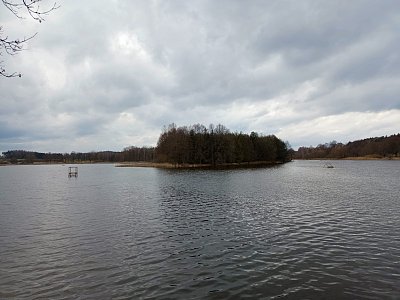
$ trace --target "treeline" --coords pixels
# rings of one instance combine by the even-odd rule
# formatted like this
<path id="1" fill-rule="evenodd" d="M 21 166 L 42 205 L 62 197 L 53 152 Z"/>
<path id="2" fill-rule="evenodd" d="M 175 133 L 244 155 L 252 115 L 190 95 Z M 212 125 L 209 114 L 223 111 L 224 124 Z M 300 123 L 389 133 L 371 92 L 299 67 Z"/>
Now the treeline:
<path id="1" fill-rule="evenodd" d="M 37 163 L 85 163 L 108 162 L 153 162 L 179 164 L 193 164 L 217 166 L 222 164 L 262 162 L 285 162 L 291 159 L 292 150 L 289 145 L 273 135 L 264 136 L 254 132 L 247 134 L 236 132 L 232 133 L 223 125 L 210 125 L 206 127 L 200 124 L 178 127 L 174 123 L 165 127 L 158 140 L 157 147 L 128 147 L 119 152 L 115 151 L 56 153 L 46 153 L 18 150 L 3 152 L 3 158 L 0 157 L 0 163 L 24 164 Z"/>
<path id="2" fill-rule="evenodd" d="M 288 145 L 273 135 L 264 136 L 254 132 L 247 134 L 236 132 L 232 133 L 223 125 L 209 125 L 208 128 L 201 124 L 178 127 L 174 124 L 170 124 L 160 135 L 155 151 L 155 155 L 158 162 L 165 162 L 177 164 L 202 164 L 217 165 L 233 163 L 256 162 L 285 162 L 290 160 L 290 153 Z"/>
<path id="3" fill-rule="evenodd" d="M 18 150 L 14 150 L 3 152 L 3 161 L 15 164 L 20 163 L 62 163 L 85 163 L 108 162 L 121 162 L 152 161 L 154 160 L 154 147 L 135 147 L 131 146 L 126 148 L 119 152 L 115 151 L 86 152 L 86 153 L 77 152 L 65 153 L 46 153 Z"/>
<path id="4" fill-rule="evenodd" d="M 338 159 L 350 157 L 362 157 L 387 158 L 398 157 L 400 154 L 400 133 L 395 135 L 378 137 L 354 141 L 346 144 L 338 143 L 334 141 L 325 144 L 321 144 L 316 147 L 300 147 L 294 154 L 294 158 L 301 159 L 322 159 L 327 158 Z"/>

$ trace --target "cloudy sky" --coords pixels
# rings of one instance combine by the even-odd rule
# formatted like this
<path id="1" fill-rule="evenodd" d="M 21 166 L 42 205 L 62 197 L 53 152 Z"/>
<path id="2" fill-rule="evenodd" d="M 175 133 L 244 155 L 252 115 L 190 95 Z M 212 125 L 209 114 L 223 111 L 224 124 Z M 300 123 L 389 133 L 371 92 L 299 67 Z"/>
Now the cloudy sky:
<path id="1" fill-rule="evenodd" d="M 38 34 L 27 46 L 27 51 L 12 57 L 3 54 L 1 59 L 9 71 L 21 72 L 24 77 L 11 79 L 0 77 L 0 151 L 19 149 L 52 152 L 119 150 L 130 145 L 155 145 L 163 126 L 173 122 L 179 125 L 221 123 L 233 131 L 256 132 L 276 135 L 294 147 L 314 145 L 335 140 L 343 143 L 356 139 L 400 133 L 400 2 L 396 0 L 358 1 L 265 1 L 215 0 L 205 1 L 59 0 L 61 7 L 52 13 L 41 24 L 30 19 L 18 19 L 0 5 L 0 21 L 5 35 L 14 38 Z M 54 2 L 43 0 L 43 6 Z"/>

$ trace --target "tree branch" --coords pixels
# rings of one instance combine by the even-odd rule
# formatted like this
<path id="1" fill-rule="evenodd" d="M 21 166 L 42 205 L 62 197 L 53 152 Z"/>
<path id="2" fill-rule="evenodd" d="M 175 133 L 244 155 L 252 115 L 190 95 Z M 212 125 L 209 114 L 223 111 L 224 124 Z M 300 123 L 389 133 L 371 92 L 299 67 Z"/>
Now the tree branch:
<path id="1" fill-rule="evenodd" d="M 50 8 L 43 10 L 41 9 L 40 2 L 43 0 L 22 0 L 22 3 L 17 2 L 10 0 L 1 0 L 6 8 L 10 10 L 16 17 L 21 18 L 20 13 L 21 8 L 25 8 L 26 10 L 33 19 L 38 21 L 40 22 L 44 21 L 44 16 L 48 14 L 52 11 L 60 7 L 55 1 L 52 6 Z"/>
<path id="2" fill-rule="evenodd" d="M 45 20 L 44 17 L 48 14 L 54 10 L 60 7 L 55 1 L 50 8 L 46 9 L 42 9 L 40 5 L 42 0 L 21 0 L 18 2 L 15 0 L 1 0 L 4 6 L 14 14 L 17 18 L 24 19 L 20 14 L 20 9 L 25 9 L 32 18 L 40 23 Z M 3 28 L 4 27 L 0 26 L 0 56 L 5 53 L 9 55 L 14 55 L 26 49 L 24 45 L 38 34 L 36 33 L 29 37 L 25 37 L 21 39 L 11 39 L 7 36 L 3 36 Z M 0 61 L 0 75 L 8 78 L 13 77 L 21 77 L 21 74 L 15 72 L 13 73 L 8 73 L 5 68 L 3 61 Z"/>
<path id="3" fill-rule="evenodd" d="M 34 38 L 37 34 L 37 33 L 27 38 L 25 36 L 24 38 L 20 40 L 18 39 L 14 40 L 10 40 L 7 36 L 3 38 L 2 35 L 2 28 L 0 25 L 0 49 L 4 49 L 6 53 L 10 55 L 14 55 L 21 51 L 23 51 L 26 42 Z"/>

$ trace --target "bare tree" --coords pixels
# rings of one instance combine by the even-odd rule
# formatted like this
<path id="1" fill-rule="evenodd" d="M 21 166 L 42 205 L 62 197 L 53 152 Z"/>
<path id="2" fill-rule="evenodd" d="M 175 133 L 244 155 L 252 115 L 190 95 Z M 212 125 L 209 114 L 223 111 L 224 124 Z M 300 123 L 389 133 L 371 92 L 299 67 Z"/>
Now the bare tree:
<path id="1" fill-rule="evenodd" d="M 52 6 L 42 9 L 41 4 L 42 0 L 1 0 L 4 6 L 12 13 L 18 18 L 23 19 L 21 14 L 21 10 L 26 12 L 35 20 L 41 23 L 48 14 L 59 7 L 55 1 Z M 3 27 L 4 26 L 0 26 L 0 55 L 1 57 L 4 53 L 8 55 L 14 55 L 26 49 L 26 43 L 37 35 L 37 33 L 20 39 L 12 39 L 8 37 L 8 35 L 4 34 Z M 5 69 L 4 62 L 0 59 L 0 75 L 6 77 L 21 77 L 21 74 L 16 72 L 9 72 Z"/>

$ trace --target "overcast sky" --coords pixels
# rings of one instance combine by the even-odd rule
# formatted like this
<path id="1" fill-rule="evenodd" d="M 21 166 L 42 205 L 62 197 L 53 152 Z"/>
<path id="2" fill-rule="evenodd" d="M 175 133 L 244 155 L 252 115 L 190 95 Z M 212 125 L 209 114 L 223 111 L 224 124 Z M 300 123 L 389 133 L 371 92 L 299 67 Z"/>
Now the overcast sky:
<path id="1" fill-rule="evenodd" d="M 355 1 L 232 1 L 205 1 L 59 0 L 61 7 L 52 13 L 40 24 L 28 18 L 20 20 L 0 5 L 0 20 L 4 33 L 13 38 L 38 34 L 27 46 L 28 50 L 11 58 L 3 54 L 1 58 L 9 71 L 21 72 L 24 77 L 11 79 L 0 77 L 0 151 L 20 149 L 50 152 L 121 150 L 127 146 L 155 145 L 163 126 L 173 122 L 179 125 L 222 123 L 232 131 L 256 132 L 276 135 L 294 147 L 314 145 L 334 140 L 345 143 L 351 140 L 400 133 L 400 1 Z"/>

